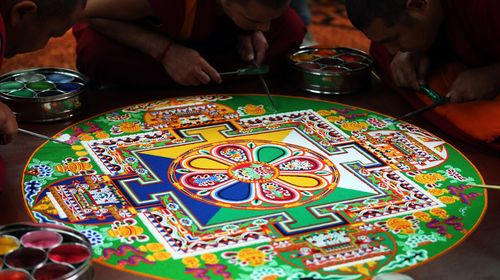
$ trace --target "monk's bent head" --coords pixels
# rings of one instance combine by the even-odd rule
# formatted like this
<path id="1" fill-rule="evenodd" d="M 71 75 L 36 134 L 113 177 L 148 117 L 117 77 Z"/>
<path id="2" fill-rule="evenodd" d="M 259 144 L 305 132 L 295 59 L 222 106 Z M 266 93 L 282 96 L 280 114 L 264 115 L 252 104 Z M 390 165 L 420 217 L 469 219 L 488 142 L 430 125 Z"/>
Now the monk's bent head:
<path id="1" fill-rule="evenodd" d="M 270 24 L 272 20 L 279 17 L 288 9 L 291 0 L 220 0 L 221 5 L 226 15 L 230 17 L 237 26 L 245 30 L 266 31 L 270 28 Z"/>
<path id="2" fill-rule="evenodd" d="M 86 4 L 86 0 L 5 0 L 0 3 L 0 11 L 5 23 L 6 31 L 6 47 L 5 56 L 10 57 L 20 53 L 28 52 L 43 48 L 51 37 L 60 37 L 79 19 Z"/>

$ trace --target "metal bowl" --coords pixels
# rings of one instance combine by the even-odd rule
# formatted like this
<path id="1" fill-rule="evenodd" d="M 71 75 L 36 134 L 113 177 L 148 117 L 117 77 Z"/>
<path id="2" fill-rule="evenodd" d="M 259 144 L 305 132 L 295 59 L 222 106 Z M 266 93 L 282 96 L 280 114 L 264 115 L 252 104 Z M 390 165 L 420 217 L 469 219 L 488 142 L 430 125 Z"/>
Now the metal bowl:
<path id="1" fill-rule="evenodd" d="M 8 73 L 0 77 L 0 101 L 8 105 L 15 114 L 18 120 L 22 121 L 37 122 L 46 122 L 66 119 L 74 116 L 80 113 L 82 109 L 82 93 L 87 90 L 88 80 L 83 74 L 69 69 L 59 68 L 32 68 Z"/>
<path id="2" fill-rule="evenodd" d="M 371 86 L 371 76 L 373 61 L 370 56 L 363 52 L 352 48 L 334 48 L 308 47 L 300 50 L 291 55 L 289 58 L 300 86 L 304 90 L 312 93 L 323 94 L 348 94 L 358 92 L 366 89 Z"/>
<path id="3" fill-rule="evenodd" d="M 36 223 L 27 222 L 23 223 L 18 223 L 5 225 L 0 227 L 0 236 L 7 236 L 19 239 L 24 235 L 31 232 L 40 230 L 56 232 L 63 236 L 63 244 L 70 243 L 76 243 L 87 248 L 91 254 L 92 250 L 90 241 L 81 233 L 71 228 L 65 226 L 43 223 Z M 86 260 L 75 265 L 71 265 L 74 269 L 69 273 L 54 280 L 90 280 L 94 279 L 94 271 L 92 266 L 91 257 Z M 33 273 L 37 268 L 27 271 L 29 273 Z M 44 249 L 45 253 L 50 249 Z M 21 248 L 24 245 L 20 244 Z M 51 263 L 49 260 L 47 263 Z"/>

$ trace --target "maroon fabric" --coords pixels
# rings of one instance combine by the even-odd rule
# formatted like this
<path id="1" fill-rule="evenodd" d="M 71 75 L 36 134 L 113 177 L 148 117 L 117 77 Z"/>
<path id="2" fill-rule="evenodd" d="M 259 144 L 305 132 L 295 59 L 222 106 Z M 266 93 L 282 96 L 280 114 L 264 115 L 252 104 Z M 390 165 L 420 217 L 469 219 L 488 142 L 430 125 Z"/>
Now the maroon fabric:
<path id="1" fill-rule="evenodd" d="M 0 192 L 2 192 L 4 188 L 5 181 L 6 169 L 5 163 L 2 157 L 0 157 Z"/>
<path id="2" fill-rule="evenodd" d="M 175 84 L 165 71 L 162 65 L 153 58 L 143 53 L 112 40 L 93 30 L 85 22 L 74 25 L 73 30 L 77 43 L 77 69 L 94 80 L 101 82 L 117 83 L 130 86 L 147 87 L 171 86 Z M 195 40 L 180 42 L 185 46 L 195 49 L 216 69 L 220 72 L 231 71 L 249 64 L 242 61 L 237 53 L 237 38 L 243 32 L 227 16 L 213 16 L 206 25 L 214 26 L 206 40 L 199 41 Z M 265 33 L 269 46 L 264 64 L 270 65 L 271 72 L 278 73 L 282 71 L 288 63 L 287 58 L 290 53 L 299 48 L 305 33 L 306 29 L 299 17 L 292 9 L 288 9 L 282 16 L 272 21 L 270 30 Z"/>
<path id="3" fill-rule="evenodd" d="M 180 39 L 180 32 L 183 26 L 185 19 L 185 14 L 184 12 L 187 0 L 149 0 L 150 4 L 158 19 L 160 19 L 163 24 L 163 31 L 171 38 L 176 39 Z M 193 30 L 189 39 L 193 41 L 199 41 L 206 40 L 209 36 L 213 28 L 213 24 L 212 20 L 214 16 L 215 0 L 190 0 L 197 2 L 195 21 L 193 26 Z"/>
<path id="4" fill-rule="evenodd" d="M 6 29 L 3 17 L 0 13 L 0 16 L 0 57 L 0 69 L 1 67 L 3 62 L 3 58 L 5 53 L 6 45 Z"/>
<path id="5" fill-rule="evenodd" d="M 430 56 L 433 63 L 433 69 L 440 69 L 443 64 L 455 61 L 469 67 L 479 67 L 500 61 L 500 0 L 442 0 L 443 9 L 445 13 L 445 20 L 439 36 L 430 51 Z M 384 83 L 401 95 L 416 108 L 423 107 L 426 103 L 412 91 L 396 87 L 394 83 L 390 67 L 393 57 L 381 44 L 371 43 L 370 52 L 374 59 L 376 69 Z M 497 137 L 495 141 L 488 143 L 477 140 L 472 137 L 439 114 L 434 111 L 428 111 L 422 115 L 442 130 L 447 133 L 465 141 L 494 149 L 500 151 L 500 141 Z"/>
<path id="6" fill-rule="evenodd" d="M 1 38 L 0 45 L 0 68 L 1 68 L 5 51 L 6 45 L 6 31 L 3 17 L 0 13 L 0 40 Z M 3 160 L 0 156 L 0 192 L 4 191 L 3 190 L 4 183 L 5 179 L 5 165 Z"/>
<path id="7" fill-rule="evenodd" d="M 480 66 L 500 61 L 500 1 L 496 0 L 443 0 L 443 9 L 446 14 L 445 27 L 450 41 L 454 51 L 462 63 L 468 66 Z"/>
<path id="8" fill-rule="evenodd" d="M 372 42 L 369 53 L 374 59 L 375 69 L 383 83 L 384 83 L 407 100 L 414 108 L 420 108 L 426 105 L 412 90 L 398 87 L 395 85 L 390 67 L 390 62 L 392 61 L 393 57 L 384 46 Z M 457 138 L 471 142 L 471 139 L 454 125 L 431 110 L 423 113 L 421 115 L 447 133 L 453 135 Z"/>
<path id="9" fill-rule="evenodd" d="M 382 81 L 387 85 L 395 92 L 399 94 L 407 100 L 415 109 L 425 106 L 426 104 L 416 93 L 411 90 L 398 87 L 395 85 L 390 67 L 390 63 L 393 57 L 386 49 L 384 46 L 373 42 L 370 47 L 370 54 L 374 59 L 375 69 Z M 444 132 L 458 139 L 481 147 L 500 151 L 500 142 L 498 138 L 495 141 L 488 143 L 476 140 L 439 114 L 432 110 L 420 114 L 426 119 Z"/>

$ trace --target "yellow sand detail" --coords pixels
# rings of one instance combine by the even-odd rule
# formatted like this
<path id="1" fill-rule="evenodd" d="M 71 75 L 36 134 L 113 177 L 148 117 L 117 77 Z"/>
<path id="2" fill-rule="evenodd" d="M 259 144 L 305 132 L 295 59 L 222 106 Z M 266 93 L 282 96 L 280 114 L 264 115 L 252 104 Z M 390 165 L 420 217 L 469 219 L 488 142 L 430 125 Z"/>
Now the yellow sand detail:
<path id="1" fill-rule="evenodd" d="M 279 179 L 295 186 L 299 186 L 302 188 L 310 188 L 317 187 L 319 183 L 317 179 L 311 177 L 299 176 L 290 176 L 282 175 L 277 178 Z"/>

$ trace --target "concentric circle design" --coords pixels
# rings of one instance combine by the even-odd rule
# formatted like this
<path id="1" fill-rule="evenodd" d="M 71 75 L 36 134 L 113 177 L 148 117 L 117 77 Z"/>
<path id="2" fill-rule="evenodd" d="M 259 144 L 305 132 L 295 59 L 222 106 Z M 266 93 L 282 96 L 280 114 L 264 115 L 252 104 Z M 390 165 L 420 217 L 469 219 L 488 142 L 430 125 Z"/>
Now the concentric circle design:
<path id="1" fill-rule="evenodd" d="M 271 165 L 266 163 L 256 162 L 247 162 L 235 165 L 230 167 L 228 171 L 230 176 L 234 179 L 242 182 L 253 183 L 265 183 L 271 181 L 276 178 L 279 174 L 279 170 Z"/>
<path id="2" fill-rule="evenodd" d="M 259 140 L 251 142 L 245 141 L 221 142 L 200 147 L 187 152 L 177 158 L 170 168 L 174 173 L 169 176 L 177 188 L 191 197 L 208 204 L 221 205 L 230 208 L 253 209 L 270 209 L 303 205 L 309 203 L 327 195 L 335 188 L 338 180 L 338 172 L 331 162 L 311 150 L 295 145 L 285 145 L 275 142 Z"/>

